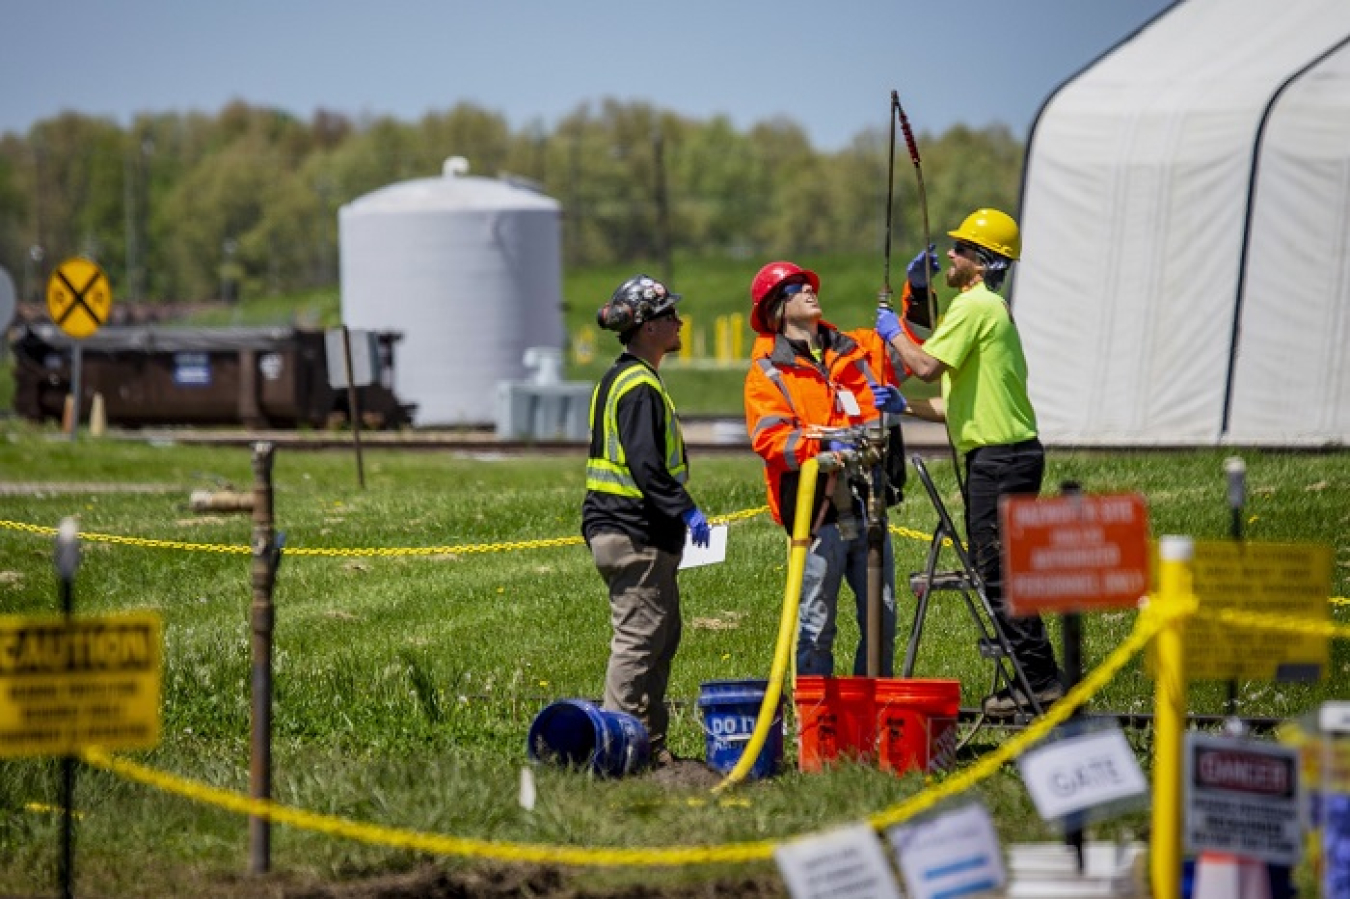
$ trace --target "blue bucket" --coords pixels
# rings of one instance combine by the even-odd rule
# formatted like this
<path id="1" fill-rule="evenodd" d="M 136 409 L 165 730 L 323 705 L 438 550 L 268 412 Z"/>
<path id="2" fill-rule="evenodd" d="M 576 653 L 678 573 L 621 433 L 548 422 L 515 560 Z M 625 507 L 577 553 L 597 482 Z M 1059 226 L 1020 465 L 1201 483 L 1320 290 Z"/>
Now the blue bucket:
<path id="1" fill-rule="evenodd" d="M 586 700 L 569 699 L 556 702 L 546 707 L 537 715 L 530 728 L 527 740 L 528 755 L 531 761 L 556 764 L 567 767 L 587 767 L 602 776 L 623 776 L 637 772 L 648 765 L 650 751 L 648 734 L 644 725 L 635 717 L 624 713 L 605 710 Z"/>
<path id="2" fill-rule="evenodd" d="M 713 769 L 727 774 L 735 768 L 752 736 L 768 686 L 768 680 L 732 680 L 704 682 L 698 702 L 703 719 L 706 747 L 706 762 Z M 783 752 L 783 702 L 781 694 L 766 740 L 749 773 L 749 778 L 762 779 L 776 774 L 781 765 Z"/>

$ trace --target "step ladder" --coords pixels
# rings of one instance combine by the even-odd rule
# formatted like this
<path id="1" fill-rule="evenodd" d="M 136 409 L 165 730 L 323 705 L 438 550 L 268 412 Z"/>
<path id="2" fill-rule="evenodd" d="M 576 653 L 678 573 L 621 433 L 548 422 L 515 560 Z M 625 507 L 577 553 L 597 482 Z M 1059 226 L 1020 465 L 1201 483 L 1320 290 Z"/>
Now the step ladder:
<path id="1" fill-rule="evenodd" d="M 929 543 L 924 571 L 910 574 L 909 585 L 917 600 L 915 613 L 907 644 L 902 673 L 905 678 L 912 677 L 929 605 L 935 593 L 956 593 L 960 595 L 978 631 L 977 648 L 981 657 L 990 660 L 993 670 L 990 694 L 1015 685 L 1026 699 L 1026 705 L 1010 719 L 1016 724 L 1024 724 L 1044 712 L 994 613 L 978 572 L 972 563 L 953 520 L 936 488 L 921 455 L 911 455 L 911 462 L 938 516 L 938 524 Z M 959 567 L 955 569 L 938 570 L 943 549 L 948 546 L 953 550 Z M 975 726 L 962 742 L 966 743 L 985 720 L 983 706 Z"/>

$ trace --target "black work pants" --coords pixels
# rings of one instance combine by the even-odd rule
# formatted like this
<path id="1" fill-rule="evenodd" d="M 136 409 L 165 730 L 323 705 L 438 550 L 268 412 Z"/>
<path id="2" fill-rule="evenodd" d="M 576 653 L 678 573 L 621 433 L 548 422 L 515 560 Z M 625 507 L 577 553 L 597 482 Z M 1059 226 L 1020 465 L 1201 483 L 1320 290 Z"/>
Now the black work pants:
<path id="1" fill-rule="evenodd" d="M 966 454 L 966 528 L 972 562 L 980 576 L 999 625 L 1008 639 L 1011 649 L 1034 691 L 1042 689 L 1059 678 L 1059 672 L 1043 621 L 1039 616 L 1012 617 L 1007 612 L 1002 590 L 1001 545 L 998 511 L 999 498 L 1006 495 L 1037 495 L 1041 489 L 1045 467 L 1044 449 L 1037 438 L 1015 444 L 977 448 Z"/>

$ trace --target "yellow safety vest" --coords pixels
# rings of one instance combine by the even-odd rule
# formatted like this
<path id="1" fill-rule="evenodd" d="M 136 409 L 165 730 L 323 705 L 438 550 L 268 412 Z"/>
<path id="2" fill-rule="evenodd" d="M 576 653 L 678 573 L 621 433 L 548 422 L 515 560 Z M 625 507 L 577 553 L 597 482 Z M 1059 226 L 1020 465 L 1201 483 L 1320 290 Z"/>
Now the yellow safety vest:
<path id="1" fill-rule="evenodd" d="M 672 401 L 658 378 L 641 363 L 632 365 L 617 375 L 611 384 L 603 410 L 603 458 L 588 458 L 586 486 L 588 490 L 641 499 L 642 494 L 628 466 L 624 449 L 619 437 L 617 419 L 617 407 L 620 399 L 630 390 L 644 384 L 653 387 L 662 397 L 666 411 L 666 466 L 673 479 L 682 484 L 686 482 L 688 475 L 684 443 Z M 597 412 L 596 403 L 601 389 L 598 385 L 591 399 L 589 417 L 592 433 L 595 429 Z"/>

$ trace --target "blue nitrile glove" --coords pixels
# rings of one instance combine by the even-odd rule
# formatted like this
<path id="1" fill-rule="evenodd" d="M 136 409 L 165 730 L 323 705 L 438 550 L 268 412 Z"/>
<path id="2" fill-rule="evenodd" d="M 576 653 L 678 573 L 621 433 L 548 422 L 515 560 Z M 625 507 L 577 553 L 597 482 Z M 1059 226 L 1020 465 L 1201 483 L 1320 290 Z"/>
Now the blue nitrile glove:
<path id="1" fill-rule="evenodd" d="M 941 271 L 934 244 L 930 244 L 926 250 L 919 252 L 908 265 L 906 270 L 911 287 L 916 290 L 926 290 L 929 284 L 929 273 L 936 274 Z"/>
<path id="2" fill-rule="evenodd" d="M 884 306 L 877 309 L 875 331 L 887 342 L 902 333 L 900 322 L 898 317 L 894 311 Z"/>
<path id="3" fill-rule="evenodd" d="M 898 414 L 903 413 L 907 407 L 907 403 L 898 389 L 890 386 L 883 386 L 868 382 L 873 394 L 876 408 L 884 412 Z"/>
<path id="4" fill-rule="evenodd" d="M 711 537 L 711 528 L 704 514 L 696 507 L 682 514 L 682 518 L 690 533 L 694 545 L 700 547 L 709 547 Z"/>

